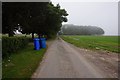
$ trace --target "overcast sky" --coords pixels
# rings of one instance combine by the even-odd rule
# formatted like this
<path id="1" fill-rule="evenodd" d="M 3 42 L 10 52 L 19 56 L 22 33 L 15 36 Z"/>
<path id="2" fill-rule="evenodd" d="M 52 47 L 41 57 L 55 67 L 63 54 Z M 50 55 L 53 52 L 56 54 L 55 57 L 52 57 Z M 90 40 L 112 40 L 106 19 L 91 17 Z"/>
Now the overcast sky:
<path id="1" fill-rule="evenodd" d="M 101 27 L 105 32 L 105 35 L 117 35 L 118 33 L 118 4 L 117 0 L 95 0 L 97 1 L 93 0 L 89 0 L 89 3 L 88 0 L 78 0 L 80 1 L 76 0 L 68 0 L 70 1 L 66 0 L 67 1 L 63 0 L 65 1 L 59 0 L 52 0 L 53 4 L 57 5 L 55 4 L 59 3 L 61 7 L 62 8 L 63 8 L 68 12 L 69 16 L 66 18 L 68 18 L 68 22 L 66 23 L 62 23 L 65 24 L 69 24 L 84 25 L 89 25 Z"/>

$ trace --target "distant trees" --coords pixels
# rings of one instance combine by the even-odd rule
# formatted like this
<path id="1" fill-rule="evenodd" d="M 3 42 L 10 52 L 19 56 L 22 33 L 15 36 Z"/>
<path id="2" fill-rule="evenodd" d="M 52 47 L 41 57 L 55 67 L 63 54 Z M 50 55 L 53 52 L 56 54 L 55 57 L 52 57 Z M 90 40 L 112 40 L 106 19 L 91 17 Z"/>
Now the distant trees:
<path id="1" fill-rule="evenodd" d="M 104 34 L 104 30 L 102 28 L 94 26 L 81 26 L 70 24 L 65 24 L 67 25 L 63 25 L 60 32 L 59 31 L 60 34 L 69 35 L 100 35 Z"/>
<path id="2" fill-rule="evenodd" d="M 66 16 L 68 15 L 66 11 L 64 10 L 66 9 L 61 9 L 58 3 L 57 6 L 55 6 L 50 2 L 3 2 L 2 5 L 2 13 L 3 11 L 2 20 L 2 32 L 3 34 L 7 33 L 10 35 L 8 36 L 13 36 L 15 30 L 19 30 L 21 32 L 25 34 L 30 34 L 31 32 L 33 36 L 35 32 L 36 34 L 40 35 L 38 34 L 46 34 L 49 38 L 52 35 L 56 35 L 56 34 L 60 29 L 61 25 L 62 27 L 62 22 L 66 22 L 67 20 Z"/>

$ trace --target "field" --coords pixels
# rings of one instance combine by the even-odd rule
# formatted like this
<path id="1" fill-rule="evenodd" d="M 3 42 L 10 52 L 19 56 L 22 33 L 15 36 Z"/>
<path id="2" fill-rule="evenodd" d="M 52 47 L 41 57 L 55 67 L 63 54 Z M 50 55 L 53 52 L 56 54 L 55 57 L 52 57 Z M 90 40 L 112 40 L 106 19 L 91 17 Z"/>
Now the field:
<path id="1" fill-rule="evenodd" d="M 118 49 L 120 49 L 120 46 L 118 44 L 118 36 L 67 36 L 63 35 L 65 36 L 61 36 L 64 40 L 70 43 L 75 45 L 75 46 L 88 49 L 97 50 L 104 50 L 113 52 L 118 53 L 120 52 Z"/>

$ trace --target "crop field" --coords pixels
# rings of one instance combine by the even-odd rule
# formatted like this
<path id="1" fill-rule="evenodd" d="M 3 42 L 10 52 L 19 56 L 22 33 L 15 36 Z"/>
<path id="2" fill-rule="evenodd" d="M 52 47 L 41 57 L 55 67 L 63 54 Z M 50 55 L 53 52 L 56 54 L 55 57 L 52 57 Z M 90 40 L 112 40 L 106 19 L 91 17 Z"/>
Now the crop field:
<path id="1" fill-rule="evenodd" d="M 119 37 L 117 36 L 72 36 L 68 35 L 70 36 L 66 35 L 62 35 L 64 36 L 61 36 L 64 40 L 70 43 L 75 45 L 75 46 L 88 49 L 97 50 L 104 50 L 113 52 L 118 53 L 120 52 L 119 50 L 120 48 L 119 44 L 118 46 L 119 40 L 118 42 Z"/>

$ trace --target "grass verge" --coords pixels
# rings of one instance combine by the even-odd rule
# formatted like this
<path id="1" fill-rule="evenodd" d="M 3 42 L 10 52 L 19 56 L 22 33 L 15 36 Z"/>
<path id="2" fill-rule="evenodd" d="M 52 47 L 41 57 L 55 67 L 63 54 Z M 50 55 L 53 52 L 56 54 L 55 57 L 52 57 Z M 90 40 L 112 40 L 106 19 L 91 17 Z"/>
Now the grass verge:
<path id="1" fill-rule="evenodd" d="M 3 79 L 10 78 L 30 78 L 31 76 L 34 72 L 38 66 L 40 61 L 41 61 L 44 54 L 46 50 L 47 49 L 42 49 L 37 51 L 33 49 L 33 45 L 31 42 L 26 48 L 20 51 L 15 54 L 12 55 L 8 58 L 3 59 L 2 64 L 2 77 Z"/>
<path id="2" fill-rule="evenodd" d="M 118 44 L 118 36 L 64 36 L 66 35 L 60 37 L 63 37 L 61 38 L 68 42 L 75 45 L 75 46 L 88 49 L 97 50 L 103 50 L 119 53 L 120 51 L 119 50 L 120 48 Z"/>

